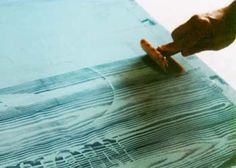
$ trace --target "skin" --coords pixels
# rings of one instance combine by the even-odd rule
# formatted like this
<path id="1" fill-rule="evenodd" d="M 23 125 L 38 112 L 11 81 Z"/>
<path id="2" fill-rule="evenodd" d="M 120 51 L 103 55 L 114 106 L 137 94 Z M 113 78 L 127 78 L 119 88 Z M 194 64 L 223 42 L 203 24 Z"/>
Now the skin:
<path id="1" fill-rule="evenodd" d="M 219 50 L 226 47 L 232 43 L 235 39 L 236 35 L 236 1 L 233 1 L 232 3 L 224 8 L 208 13 L 196 15 L 193 16 L 185 23 L 176 28 L 172 33 L 173 42 L 171 43 L 159 46 L 157 49 L 164 53 L 172 53 L 181 52 L 183 56 L 187 56 L 206 50 Z"/>

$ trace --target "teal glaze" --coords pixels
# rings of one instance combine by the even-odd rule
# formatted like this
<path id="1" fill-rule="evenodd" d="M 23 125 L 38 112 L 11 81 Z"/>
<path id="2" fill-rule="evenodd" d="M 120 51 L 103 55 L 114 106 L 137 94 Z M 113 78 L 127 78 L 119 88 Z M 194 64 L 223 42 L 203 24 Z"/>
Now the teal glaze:
<path id="1" fill-rule="evenodd" d="M 0 150 L 0 167 L 19 168 L 29 166 L 35 168 L 41 167 L 66 168 L 113 168 L 117 167 L 121 168 L 178 167 L 190 168 L 197 167 L 208 167 L 217 168 L 223 165 L 228 165 L 235 153 L 236 105 L 223 94 L 221 89 L 198 68 L 193 68 L 178 76 L 169 76 L 162 73 L 151 60 L 146 57 L 139 57 L 95 66 L 37 80 L 6 88 L 0 90 Z"/>

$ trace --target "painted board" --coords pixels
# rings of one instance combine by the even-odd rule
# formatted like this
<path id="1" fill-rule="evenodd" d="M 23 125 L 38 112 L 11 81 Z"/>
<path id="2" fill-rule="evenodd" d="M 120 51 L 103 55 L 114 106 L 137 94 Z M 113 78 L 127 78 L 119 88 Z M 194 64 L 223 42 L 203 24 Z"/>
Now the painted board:
<path id="1" fill-rule="evenodd" d="M 235 110 L 235 92 L 218 76 L 195 57 L 184 59 L 179 55 L 175 57 L 187 68 L 186 73 L 178 76 L 166 76 L 154 65 L 147 58 L 141 57 L 144 53 L 139 45 L 139 39 L 146 37 L 155 45 L 170 41 L 170 35 L 161 25 L 154 21 L 133 0 L 67 0 L 33 0 L 2 0 L 0 4 L 0 78 L 0 167 L 30 167 L 37 168 L 48 167 L 53 168 L 78 167 L 89 168 L 126 167 L 142 168 L 151 167 L 217 167 L 222 166 L 235 156 Z"/>
<path id="2" fill-rule="evenodd" d="M 174 76 L 168 76 L 160 72 L 153 63 L 146 56 L 132 59 L 100 65 L 83 69 L 6 88 L 0 90 L 0 138 L 0 167 L 38 167 L 76 167 L 80 168 L 137 167 L 143 168 L 154 167 L 217 167 L 229 159 L 234 154 L 236 143 L 235 133 L 236 125 L 236 105 L 226 97 L 219 87 L 203 74 L 199 68 L 192 68 L 182 75 Z"/>

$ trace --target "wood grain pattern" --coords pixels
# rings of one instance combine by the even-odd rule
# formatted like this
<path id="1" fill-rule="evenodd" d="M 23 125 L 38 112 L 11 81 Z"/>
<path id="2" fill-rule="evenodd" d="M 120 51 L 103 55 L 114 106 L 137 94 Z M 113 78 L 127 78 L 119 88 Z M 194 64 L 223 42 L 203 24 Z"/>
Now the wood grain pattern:
<path id="1" fill-rule="evenodd" d="M 192 69 L 180 76 L 167 76 L 152 68 L 150 61 L 140 57 L 132 59 L 101 65 L 30 82 L 0 90 L 0 167 L 32 167 L 36 168 L 49 167 L 84 167 L 88 168 L 127 167 L 153 168 L 158 167 L 174 168 L 179 167 L 191 168 L 196 167 L 219 167 L 234 155 L 236 147 L 236 106 L 223 94 L 221 89 L 215 85 L 201 73 L 199 69 Z"/>

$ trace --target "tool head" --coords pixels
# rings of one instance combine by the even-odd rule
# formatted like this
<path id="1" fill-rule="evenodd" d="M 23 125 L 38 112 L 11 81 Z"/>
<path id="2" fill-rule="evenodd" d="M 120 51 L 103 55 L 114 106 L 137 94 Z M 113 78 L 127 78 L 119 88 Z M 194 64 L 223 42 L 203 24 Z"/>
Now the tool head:
<path id="1" fill-rule="evenodd" d="M 147 40 L 143 39 L 140 42 L 141 46 L 146 53 L 150 56 L 150 58 L 156 62 L 162 70 L 163 72 L 168 73 L 180 73 L 184 71 L 184 69 L 175 59 L 170 57 L 170 56 L 167 57 L 162 55 L 162 53 L 157 49 L 153 47 L 152 46 Z"/>
<path id="2" fill-rule="evenodd" d="M 164 72 L 167 72 L 168 64 L 167 58 L 162 55 L 158 50 L 153 47 L 152 46 L 147 40 L 143 39 L 142 38 L 141 42 L 140 42 L 143 49 L 155 62 L 159 65 Z"/>

